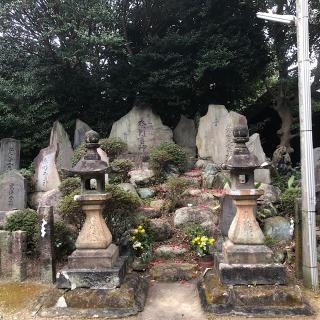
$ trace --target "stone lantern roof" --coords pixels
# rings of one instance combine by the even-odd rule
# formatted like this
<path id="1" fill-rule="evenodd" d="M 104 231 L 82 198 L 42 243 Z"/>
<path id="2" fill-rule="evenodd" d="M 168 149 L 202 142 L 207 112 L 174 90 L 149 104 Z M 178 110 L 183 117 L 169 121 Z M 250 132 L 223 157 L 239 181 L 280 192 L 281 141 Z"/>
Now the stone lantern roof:
<path id="1" fill-rule="evenodd" d="M 107 162 L 102 161 L 100 156 L 96 149 L 100 147 L 99 140 L 99 134 L 92 130 L 86 132 L 85 138 L 86 144 L 86 153 L 82 159 L 71 169 L 67 171 L 77 174 L 81 176 L 87 176 L 91 174 L 102 174 L 106 173 L 108 166 Z"/>
<path id="2" fill-rule="evenodd" d="M 260 167 L 260 165 L 257 157 L 249 152 L 249 151 L 245 143 L 249 141 L 249 133 L 248 128 L 246 124 L 239 124 L 234 127 L 233 133 L 235 146 L 234 149 L 233 154 L 229 157 L 224 166 L 225 169 L 232 170 L 253 170 Z"/>

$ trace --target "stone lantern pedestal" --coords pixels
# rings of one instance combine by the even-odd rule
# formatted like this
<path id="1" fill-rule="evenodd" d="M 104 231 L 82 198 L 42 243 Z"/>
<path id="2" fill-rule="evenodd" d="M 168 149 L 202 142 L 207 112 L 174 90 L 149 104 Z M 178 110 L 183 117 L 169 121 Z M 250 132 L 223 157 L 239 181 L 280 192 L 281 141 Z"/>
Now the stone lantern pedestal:
<path id="1" fill-rule="evenodd" d="M 82 209 L 86 215 L 86 219 L 77 239 L 76 244 L 76 249 L 68 259 L 68 266 L 71 268 L 91 268 L 95 269 L 100 268 L 109 268 L 114 266 L 119 256 L 119 248 L 114 244 L 112 244 L 112 236 L 102 216 L 102 211 L 105 205 L 105 201 L 110 198 L 110 194 L 89 194 L 76 196 L 75 200 L 81 203 Z"/>
<path id="2" fill-rule="evenodd" d="M 263 191 L 255 189 L 241 189 L 237 190 L 231 190 L 227 193 L 234 199 L 237 211 L 228 233 L 228 240 L 223 244 L 222 251 L 222 260 L 219 264 L 219 274 L 221 282 L 227 284 L 285 284 L 286 280 L 285 270 L 284 265 L 273 263 L 273 253 L 271 249 L 264 245 L 265 237 L 254 215 L 254 209 L 256 206 L 256 199 L 262 195 Z"/>
<path id="3" fill-rule="evenodd" d="M 76 196 L 75 200 L 80 202 L 86 215 L 86 219 L 77 239 L 76 244 L 76 249 L 68 258 L 68 266 L 58 273 L 57 278 L 57 286 L 64 289 L 83 288 L 105 289 L 119 287 L 124 279 L 126 272 L 126 258 L 119 256 L 119 249 L 116 245 L 112 243 L 112 236 L 103 218 L 102 213 L 106 201 L 110 198 L 110 194 L 86 194 Z"/>

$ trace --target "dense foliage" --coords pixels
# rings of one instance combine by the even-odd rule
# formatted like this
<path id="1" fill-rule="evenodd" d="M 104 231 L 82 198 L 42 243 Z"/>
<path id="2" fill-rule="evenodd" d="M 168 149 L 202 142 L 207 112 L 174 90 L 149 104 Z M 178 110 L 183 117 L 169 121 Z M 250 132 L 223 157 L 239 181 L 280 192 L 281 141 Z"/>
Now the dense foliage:
<path id="1" fill-rule="evenodd" d="M 268 46 L 264 38 L 263 22 L 254 17 L 259 5 L 255 2 L 228 0 L 223 2 L 216 0 L 199 0 L 195 6 L 192 0 L 162 1 L 100 0 L 82 1 L 68 0 L 64 1 L 42 0 L 5 0 L 0 9 L 0 117 L 1 137 L 13 136 L 22 140 L 23 160 L 31 161 L 41 146 L 47 145 L 50 127 L 55 119 L 59 118 L 71 134 L 76 117 L 83 119 L 106 137 L 112 122 L 127 112 L 134 103 L 147 103 L 163 116 L 166 122 L 171 123 L 181 112 L 194 115 L 197 111 L 204 112 L 208 102 L 224 103 L 233 108 L 242 108 L 246 102 L 255 99 L 265 77 L 269 61 Z"/>
<path id="2" fill-rule="evenodd" d="M 36 211 L 29 209 L 24 209 L 22 210 L 18 210 L 9 216 L 6 220 L 4 227 L 5 230 L 12 231 L 16 231 L 20 230 L 26 232 L 26 236 L 27 252 L 30 255 L 34 255 L 38 253 L 39 246 L 40 228 L 39 218 Z"/>
<path id="3" fill-rule="evenodd" d="M 150 155 L 150 166 L 159 177 L 165 174 L 170 172 L 173 168 L 177 170 L 181 173 L 185 171 L 187 167 L 187 155 L 184 149 L 180 146 L 174 143 L 166 142 L 156 146 L 151 150 Z"/>

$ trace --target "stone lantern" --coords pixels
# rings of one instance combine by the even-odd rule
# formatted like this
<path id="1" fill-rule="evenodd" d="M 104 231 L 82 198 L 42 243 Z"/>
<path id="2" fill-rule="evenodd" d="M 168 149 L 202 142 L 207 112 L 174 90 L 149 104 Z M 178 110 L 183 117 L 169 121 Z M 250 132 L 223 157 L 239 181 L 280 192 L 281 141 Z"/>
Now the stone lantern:
<path id="1" fill-rule="evenodd" d="M 80 176 L 81 180 L 81 194 L 75 196 L 75 200 L 80 203 L 83 211 L 86 215 L 86 219 L 76 241 L 76 249 L 68 258 L 68 267 L 63 270 L 57 276 L 57 283 L 59 288 L 72 288 L 72 286 L 90 288 L 106 288 L 119 286 L 125 273 L 125 259 L 119 258 L 119 248 L 114 244 L 112 244 L 112 236 L 107 226 L 102 214 L 106 201 L 112 196 L 105 192 L 105 175 L 107 168 L 107 164 L 101 158 L 97 151 L 99 144 L 99 136 L 97 132 L 91 130 L 86 133 L 86 154 L 72 169 L 68 170 L 71 174 L 76 174 Z"/>
<path id="2" fill-rule="evenodd" d="M 228 240 L 224 242 L 222 250 L 223 261 L 219 265 L 220 282 L 231 284 L 260 284 L 285 283 L 285 273 L 282 265 L 273 264 L 273 253 L 271 249 L 264 245 L 265 237 L 256 219 L 255 214 L 257 200 L 263 193 L 263 191 L 255 189 L 254 180 L 254 170 L 260 167 L 257 157 L 249 152 L 246 143 L 249 140 L 247 124 L 240 124 L 235 126 L 233 131 L 235 147 L 233 153 L 229 158 L 223 168 L 230 170 L 231 180 L 231 188 L 227 193 L 234 200 L 237 210 L 228 232 Z"/>

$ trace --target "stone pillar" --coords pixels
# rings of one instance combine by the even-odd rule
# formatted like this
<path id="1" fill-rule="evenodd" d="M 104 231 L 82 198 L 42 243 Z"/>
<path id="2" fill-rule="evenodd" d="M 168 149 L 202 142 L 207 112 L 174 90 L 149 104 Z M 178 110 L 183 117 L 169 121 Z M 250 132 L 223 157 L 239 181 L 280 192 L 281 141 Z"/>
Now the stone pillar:
<path id="1" fill-rule="evenodd" d="M 26 232 L 24 231 L 16 231 L 12 232 L 12 280 L 15 281 L 19 282 L 24 281 L 27 277 L 26 253 Z"/>
<path id="2" fill-rule="evenodd" d="M 56 277 L 55 266 L 54 249 L 53 245 L 54 241 L 53 208 L 52 206 L 43 206 L 39 207 L 38 211 L 40 223 L 40 276 L 41 282 L 46 283 L 54 283 Z"/>
<path id="3" fill-rule="evenodd" d="M 8 231 L 0 230 L 0 255 L 1 275 L 4 277 L 11 277 L 11 267 L 12 263 L 11 259 L 12 247 L 12 235 L 10 231 Z"/>

